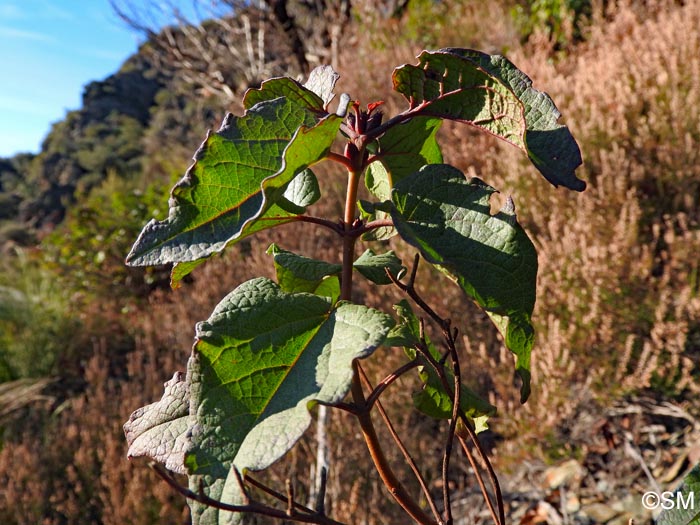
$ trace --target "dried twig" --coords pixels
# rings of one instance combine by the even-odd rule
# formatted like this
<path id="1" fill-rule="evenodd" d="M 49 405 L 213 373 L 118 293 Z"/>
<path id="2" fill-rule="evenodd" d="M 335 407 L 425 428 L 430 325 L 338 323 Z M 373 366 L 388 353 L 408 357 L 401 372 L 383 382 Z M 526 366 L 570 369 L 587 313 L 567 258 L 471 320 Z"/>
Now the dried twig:
<path id="1" fill-rule="evenodd" d="M 505 523 L 504 505 L 499 483 L 492 466 L 466 416 L 459 406 L 459 393 L 461 389 L 461 378 L 458 382 L 459 362 L 456 350 L 456 331 L 452 331 L 450 320 L 442 318 L 421 298 L 414 286 L 420 257 L 416 254 L 413 267 L 407 284 L 403 283 L 387 272 L 389 279 L 412 299 L 430 318 L 440 326 L 448 346 L 448 352 L 439 362 L 435 360 L 429 351 L 421 332 L 421 343 L 414 347 L 433 368 L 439 377 L 445 391 L 451 396 L 453 404 L 453 416 L 450 427 L 451 436 L 448 436 L 448 441 L 443 458 L 443 496 L 447 518 L 451 520 L 449 505 L 449 494 L 445 494 L 447 482 L 446 475 L 449 460 L 447 456 L 451 451 L 452 435 L 457 435 L 471 465 L 485 501 L 496 524 L 501 525 Z M 485 469 L 490 482 L 494 490 L 496 501 L 494 505 L 487 489 L 480 469 L 466 443 L 464 433 L 471 440 Z M 450 385 L 444 370 L 443 362 L 448 355 L 452 357 L 455 377 L 454 385 Z M 454 425 L 458 419 L 462 424 L 459 428 Z"/>
<path id="2" fill-rule="evenodd" d="M 308 523 L 322 525 L 346 525 L 324 515 L 315 512 L 294 501 L 290 482 L 287 496 L 276 493 L 267 487 L 265 491 L 287 502 L 287 509 L 283 510 L 269 506 L 251 499 L 244 487 L 243 481 L 238 471 L 234 469 L 244 496 L 245 503 L 241 505 L 228 504 L 209 497 L 204 492 L 203 482 L 201 482 L 197 493 L 183 486 L 162 466 L 154 462 L 149 465 L 168 485 L 187 498 L 211 507 L 230 512 L 258 514 L 282 520 L 290 520 L 302 523 Z M 259 483 L 255 486 L 265 486 Z"/>

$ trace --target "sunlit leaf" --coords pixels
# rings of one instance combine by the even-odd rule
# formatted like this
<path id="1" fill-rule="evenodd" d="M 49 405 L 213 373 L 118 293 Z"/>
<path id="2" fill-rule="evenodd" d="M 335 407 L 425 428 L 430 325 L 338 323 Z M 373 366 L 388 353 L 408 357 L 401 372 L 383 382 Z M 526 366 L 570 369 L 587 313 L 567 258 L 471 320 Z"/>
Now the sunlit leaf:
<path id="1" fill-rule="evenodd" d="M 129 446 L 128 453 L 129 458 L 146 456 L 164 464 L 169 470 L 182 474 L 186 473 L 184 465 L 184 456 L 187 443 L 186 434 L 194 421 L 189 412 L 189 385 L 185 379 L 185 375 L 178 372 L 164 385 L 165 391 L 160 401 L 146 406 L 135 411 L 124 425 L 124 432 Z"/>
<path id="2" fill-rule="evenodd" d="M 317 197 L 317 186 L 309 182 L 310 175 L 303 170 L 325 156 L 338 131 L 340 118 L 332 115 L 320 121 L 309 111 L 296 105 L 285 97 L 258 103 L 242 117 L 229 116 L 220 130 L 210 135 L 195 156 L 196 162 L 172 191 L 169 215 L 165 221 L 152 221 L 144 228 L 126 260 L 130 265 L 153 265 L 173 262 L 186 263 L 207 257 L 222 250 L 227 245 L 253 233 L 292 220 L 299 210 L 299 203 L 313 202 Z M 303 183 L 288 191 L 289 184 L 299 173 Z M 284 209 L 290 202 L 296 206 L 290 211 Z M 177 275 L 180 279 L 186 273 L 181 271 Z"/>
<path id="3" fill-rule="evenodd" d="M 433 52 L 424 51 L 419 57 L 419 65 L 405 65 L 396 69 L 393 76 L 394 88 L 408 100 L 413 114 L 421 117 L 444 118 L 464 122 L 484 130 L 518 147 L 527 153 L 533 163 L 549 182 L 578 191 L 585 189 L 585 183 L 575 176 L 575 170 L 582 162 L 580 151 L 568 128 L 557 123 L 560 114 L 549 95 L 533 88 L 531 80 L 504 57 L 497 55 L 493 56 L 467 49 L 448 48 Z"/>
<path id="4" fill-rule="evenodd" d="M 332 405 L 341 401 L 349 389 L 353 375 L 352 360 L 368 357 L 381 344 L 394 323 L 390 316 L 365 306 L 343 303 L 333 306 L 330 299 L 307 293 L 289 294 L 269 279 L 259 278 L 242 284 L 219 303 L 208 320 L 197 325 L 196 340 L 184 383 L 180 374 L 166 384 L 166 391 L 161 401 L 135 412 L 127 425 L 132 455 L 142 455 L 161 461 L 170 461 L 175 471 L 187 470 L 192 487 L 203 483 L 205 495 L 231 502 L 238 489 L 232 466 L 240 471 L 264 469 L 285 454 L 298 440 L 311 422 L 310 408 L 319 402 Z M 228 523 L 230 519 L 194 504 L 196 523 Z"/>

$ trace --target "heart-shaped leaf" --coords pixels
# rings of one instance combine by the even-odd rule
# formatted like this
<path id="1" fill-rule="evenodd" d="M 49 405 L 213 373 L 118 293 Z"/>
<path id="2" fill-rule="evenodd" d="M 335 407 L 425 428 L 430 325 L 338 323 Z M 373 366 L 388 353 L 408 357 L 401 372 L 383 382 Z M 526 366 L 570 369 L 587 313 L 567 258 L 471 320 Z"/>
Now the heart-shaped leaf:
<path id="1" fill-rule="evenodd" d="M 396 69 L 393 76 L 394 89 L 403 95 L 409 101 L 411 113 L 417 116 L 449 119 L 464 122 L 482 129 L 518 147 L 527 153 L 533 163 L 549 182 L 556 186 L 561 185 L 577 191 L 585 190 L 585 183 L 575 176 L 575 170 L 582 162 L 580 151 L 568 128 L 557 123 L 560 114 L 549 95 L 532 88 L 532 80 L 501 55 L 491 56 L 474 50 L 450 48 L 432 52 L 425 51 L 418 57 L 419 65 L 405 65 Z"/>
<path id="2" fill-rule="evenodd" d="M 343 303 L 333 306 L 330 299 L 307 293 L 287 293 L 269 279 L 259 278 L 242 284 L 221 301 L 208 320 L 197 325 L 196 340 L 184 383 L 180 374 L 166 384 L 166 391 L 161 401 L 135 412 L 126 427 L 131 445 L 130 454 L 147 456 L 160 461 L 169 461 L 169 467 L 176 471 L 186 470 L 197 489 L 201 480 L 209 497 L 232 501 L 238 489 L 232 466 L 240 471 L 264 469 L 287 452 L 311 423 L 310 408 L 318 402 L 332 405 L 342 400 L 350 386 L 353 374 L 352 361 L 369 356 L 383 341 L 395 322 L 390 316 L 365 306 Z M 202 509 L 195 503 L 194 508 L 203 513 L 197 520 L 202 523 L 219 523 L 219 513 Z"/>
<path id="3" fill-rule="evenodd" d="M 512 201 L 508 200 L 503 209 L 495 215 L 490 214 L 489 197 L 495 190 L 478 179 L 467 181 L 460 171 L 448 165 L 436 164 L 427 166 L 396 184 L 392 193 L 393 208 L 392 217 L 397 231 L 404 240 L 417 247 L 425 258 L 458 283 L 465 292 L 489 314 L 504 337 L 506 344 L 517 356 L 516 369 L 522 380 L 521 401 L 525 401 L 529 395 L 529 375 L 530 354 L 534 339 L 534 331 L 530 319 L 534 307 L 537 269 L 537 256 L 534 246 L 517 222 Z"/>
<path id="4" fill-rule="evenodd" d="M 289 183 L 309 166 L 323 158 L 327 153 L 338 131 L 341 119 L 333 114 L 318 121 L 312 112 L 286 98 L 277 98 L 256 105 L 240 118 L 229 115 L 219 131 L 210 135 L 195 155 L 196 162 L 172 191 L 168 218 L 162 222 L 152 221 L 144 228 L 127 258 L 127 263 L 133 265 L 153 265 L 173 262 L 186 263 L 208 257 L 223 250 L 225 246 L 255 232 L 292 220 L 299 210 L 299 203 L 314 201 L 316 188 L 308 183 L 308 173 L 303 175 L 302 196 L 296 187 L 287 194 Z M 181 271 L 176 275 L 181 279 L 185 272 Z"/>

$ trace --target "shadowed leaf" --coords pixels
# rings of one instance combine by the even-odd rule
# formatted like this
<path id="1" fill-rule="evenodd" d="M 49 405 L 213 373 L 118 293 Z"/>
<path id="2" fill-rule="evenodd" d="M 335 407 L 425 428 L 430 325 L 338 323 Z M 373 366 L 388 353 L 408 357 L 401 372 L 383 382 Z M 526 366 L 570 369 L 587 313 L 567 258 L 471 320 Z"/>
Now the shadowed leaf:
<path id="1" fill-rule="evenodd" d="M 489 197 L 495 190 L 478 179 L 467 181 L 459 170 L 445 164 L 427 165 L 394 186 L 392 198 L 395 208 L 392 215 L 396 229 L 402 238 L 419 249 L 424 257 L 456 282 L 480 306 L 488 313 L 504 337 L 506 344 L 517 356 L 516 371 L 522 379 L 521 400 L 525 401 L 529 395 L 529 376 L 530 354 L 534 339 L 534 331 L 530 319 L 534 307 L 537 269 L 537 258 L 534 246 L 517 222 L 512 201 L 508 201 L 502 210 L 493 217 L 490 213 Z"/>

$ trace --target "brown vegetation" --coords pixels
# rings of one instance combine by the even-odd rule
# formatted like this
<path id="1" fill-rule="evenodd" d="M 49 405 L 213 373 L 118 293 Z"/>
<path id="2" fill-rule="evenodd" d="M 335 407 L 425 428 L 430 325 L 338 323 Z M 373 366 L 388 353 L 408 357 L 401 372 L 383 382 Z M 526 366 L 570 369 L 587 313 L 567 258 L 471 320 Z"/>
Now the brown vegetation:
<path id="1" fill-rule="evenodd" d="M 583 176 L 590 184 L 580 196 L 551 189 L 516 152 L 462 126 L 446 126 L 441 133 L 448 161 L 513 196 L 522 221 L 536 242 L 540 263 L 538 301 L 534 318 L 539 332 L 533 360 L 533 397 L 521 407 L 512 380 L 512 358 L 490 326 L 450 283 L 424 272 L 421 291 L 443 315 L 459 321 L 471 367 L 466 372 L 475 387 L 499 407 L 499 416 L 492 421 L 491 449 L 502 471 L 514 470 L 518 462 L 574 453 L 562 439 L 574 416 L 642 391 L 675 401 L 696 417 L 700 350 L 700 96 L 700 0 L 676 3 L 661 0 L 640 5 L 622 1 L 595 15 L 585 41 L 558 55 L 547 39 L 535 37 L 520 47 L 503 5 L 487 15 L 495 23 L 486 29 L 467 17 L 486 14 L 469 2 L 457 2 L 459 9 L 432 37 L 437 45 L 476 46 L 492 51 L 509 46 L 508 57 L 556 100 L 584 153 Z M 36 407 L 16 412 L 24 417 L 8 420 L 0 460 L 0 522 L 8 524 L 121 524 L 188 523 L 184 502 L 143 466 L 127 462 L 121 426 L 133 409 L 160 398 L 163 382 L 186 363 L 195 322 L 204 319 L 229 288 L 270 266 L 263 251 L 272 240 L 289 249 L 337 260 L 338 253 L 326 237 L 299 238 L 292 225 L 263 236 L 197 270 L 193 282 L 176 292 L 157 291 L 114 323 L 117 331 L 127 330 L 136 342 L 132 351 L 115 355 L 108 332 L 94 339 L 92 357 L 84 365 L 85 391 L 46 412 Z M 330 515 L 354 523 L 384 523 L 397 517 L 343 413 L 333 413 L 331 420 L 332 462 L 329 483 Z M 342 89 L 365 102 L 388 97 L 388 73 L 394 65 L 413 60 L 418 39 L 400 38 L 407 26 L 393 20 L 385 36 L 366 40 L 367 27 L 356 25 L 353 45 L 341 52 Z M 396 403 L 387 403 L 419 462 L 433 467 L 435 427 L 402 408 L 409 383 L 399 385 Z M 287 460 L 264 475 L 282 482 L 287 476 L 306 484 L 313 455 L 313 442 L 304 439 Z M 374 305 L 398 297 L 394 290 L 358 292 Z M 454 470 L 455 488 L 465 490 L 471 479 L 462 468 Z M 337 192 L 332 183 L 322 181 L 324 192 Z M 393 359 L 385 350 L 373 359 Z M 473 36 L 463 37 L 464 27 L 473 28 Z"/>

